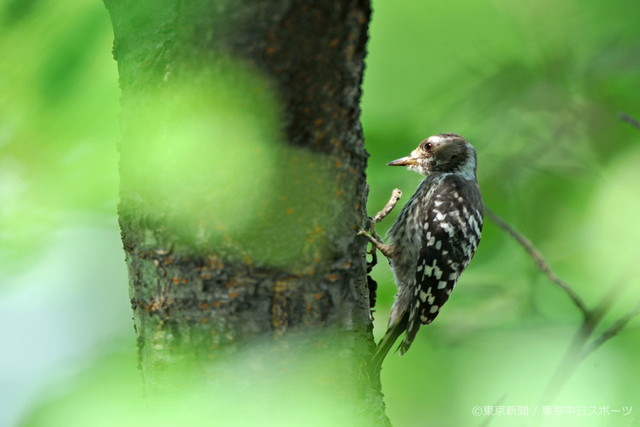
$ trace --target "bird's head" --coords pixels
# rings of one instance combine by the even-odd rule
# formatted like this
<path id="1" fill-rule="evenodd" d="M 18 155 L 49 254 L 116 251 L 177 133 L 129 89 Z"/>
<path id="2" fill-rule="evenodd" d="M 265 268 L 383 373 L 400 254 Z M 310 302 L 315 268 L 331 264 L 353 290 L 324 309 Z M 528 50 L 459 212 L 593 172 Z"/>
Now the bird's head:
<path id="1" fill-rule="evenodd" d="M 465 139 L 457 134 L 449 133 L 442 133 L 430 137 L 422 141 L 416 149 L 411 152 L 409 156 L 398 159 L 388 163 L 389 166 L 406 166 L 410 169 L 426 176 L 434 172 L 447 173 L 458 173 L 468 179 L 476 179 L 476 152 L 473 146 Z"/>

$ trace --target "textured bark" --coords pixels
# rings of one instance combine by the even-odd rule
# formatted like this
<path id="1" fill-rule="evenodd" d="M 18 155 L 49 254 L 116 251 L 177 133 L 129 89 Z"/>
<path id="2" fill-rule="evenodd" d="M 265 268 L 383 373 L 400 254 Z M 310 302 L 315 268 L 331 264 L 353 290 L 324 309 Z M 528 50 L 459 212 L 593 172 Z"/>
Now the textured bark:
<path id="1" fill-rule="evenodd" d="M 122 93 L 121 191 L 120 222 L 130 278 L 130 291 L 143 375 L 151 389 L 161 389 L 176 366 L 187 366 L 218 380 L 246 375 L 265 377 L 275 371 L 299 378 L 296 387 L 315 387 L 340 396 L 364 424 L 385 423 L 378 379 L 367 376 L 366 360 L 373 349 L 363 240 L 355 237 L 364 215 L 366 156 L 359 119 L 360 87 L 370 9 L 368 0 L 320 2 L 314 0 L 176 1 L 148 1 L 106 0 L 115 32 L 114 54 L 118 63 Z M 221 112 L 247 109 L 252 118 L 265 119 L 264 142 L 270 150 L 253 152 L 251 146 L 228 147 L 229 141 L 206 132 L 183 133 L 166 147 L 172 124 L 192 114 L 217 115 L 201 98 L 214 99 Z M 238 169 L 237 159 L 251 158 L 251 166 L 221 184 L 220 173 L 232 162 L 231 170 Z M 170 162 L 176 151 L 193 171 L 158 170 L 159 166 Z M 250 219 L 239 228 L 230 220 L 248 213 Z M 232 365 L 241 355 L 244 365 Z M 228 120 L 221 126 L 233 129 Z"/>

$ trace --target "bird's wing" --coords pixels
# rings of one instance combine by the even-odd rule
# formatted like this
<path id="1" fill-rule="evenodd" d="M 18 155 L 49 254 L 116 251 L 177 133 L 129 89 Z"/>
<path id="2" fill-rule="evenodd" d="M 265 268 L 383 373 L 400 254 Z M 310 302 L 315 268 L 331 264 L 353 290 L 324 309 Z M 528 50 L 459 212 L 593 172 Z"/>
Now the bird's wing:
<path id="1" fill-rule="evenodd" d="M 449 297 L 460 275 L 472 258 L 480 239 L 482 224 L 482 204 L 476 184 L 455 176 L 440 181 L 432 196 L 426 201 L 423 207 L 427 213 L 422 230 L 422 245 L 417 264 L 415 279 L 416 280 L 414 304 L 410 307 L 406 334 L 400 348 L 401 355 L 408 350 L 421 325 L 431 323 L 437 316 Z"/>

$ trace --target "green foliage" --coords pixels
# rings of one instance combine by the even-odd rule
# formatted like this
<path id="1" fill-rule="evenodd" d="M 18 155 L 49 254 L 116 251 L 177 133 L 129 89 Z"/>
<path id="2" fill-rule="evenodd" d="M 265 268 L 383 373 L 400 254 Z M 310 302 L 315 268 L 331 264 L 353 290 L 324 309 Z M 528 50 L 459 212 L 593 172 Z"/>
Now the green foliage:
<path id="1" fill-rule="evenodd" d="M 4 22 L 0 40 L 3 59 L 0 63 L 0 203 L 0 270 L 15 271 L 30 265 L 48 242 L 50 233 L 64 223 L 75 222 L 87 213 L 114 214 L 117 200 L 117 154 L 114 149 L 118 136 L 118 94 L 116 66 L 109 54 L 112 41 L 109 22 L 104 9 L 97 5 L 69 2 L 58 3 L 49 1 L 19 2 L 4 2 L 0 7 L 0 19 Z"/>
<path id="2" fill-rule="evenodd" d="M 640 299 L 637 264 L 639 223 L 634 219 L 639 207 L 634 185 L 640 178 L 640 131 L 619 119 L 620 112 L 640 117 L 637 95 L 640 91 L 639 28 L 634 21 L 640 6 L 623 1 L 483 2 L 469 0 L 455 3 L 375 2 L 364 89 L 363 120 L 369 152 L 370 215 L 382 207 L 395 186 L 404 191 L 403 201 L 407 201 L 421 177 L 383 164 L 409 152 L 426 136 L 442 132 L 456 132 L 468 138 L 478 148 L 480 184 L 486 204 L 534 242 L 560 276 L 570 282 L 592 307 L 618 281 L 630 282 L 626 292 L 604 321 L 605 328 L 626 312 Z M 580 313 L 557 287 L 548 282 L 520 247 L 487 219 L 479 251 L 438 320 L 420 332 L 417 345 L 404 357 L 389 355 L 382 377 L 390 419 L 397 425 L 419 425 L 427 419 L 434 425 L 475 425 L 486 419 L 471 416 L 473 405 L 535 405 L 580 322 Z M 612 408 L 637 401 L 633 386 L 620 393 L 627 377 L 639 378 L 638 368 L 622 361 L 637 357 L 638 320 L 586 360 L 560 398 L 560 405 L 610 404 Z M 380 284 L 377 333 L 382 333 L 395 288 L 384 260 L 374 273 Z M 494 417 L 491 425 L 514 425 L 525 421 L 518 417 Z M 615 424 L 621 419 L 584 419 L 579 422 Z M 544 422 L 573 423 L 572 418 L 558 417 Z M 381 232 L 392 223 L 399 209 L 379 227 Z"/>
<path id="3" fill-rule="evenodd" d="M 639 3 L 624 0 L 498 1 L 419 2 L 375 0 L 362 108 L 369 162 L 370 214 L 382 207 L 394 187 L 402 188 L 406 202 L 421 177 L 383 164 L 409 152 L 426 136 L 451 130 L 469 138 L 479 151 L 479 181 L 487 204 L 533 241 L 560 276 L 571 283 L 591 306 L 617 281 L 628 281 L 629 288 L 604 322 L 607 326 L 638 300 L 638 198 L 634 187 L 640 178 L 640 130 L 618 119 L 620 111 L 640 118 Z M 112 34 L 107 12 L 97 3 L 10 0 L 1 3 L 0 136 L 0 269 L 11 270 L 30 265 L 52 230 L 77 220 L 78 212 L 114 216 L 117 198 L 118 76 L 111 52 Z M 579 314 L 563 293 L 546 281 L 517 244 L 488 222 L 478 253 L 437 322 L 422 331 L 405 357 L 390 354 L 381 376 L 393 425 L 475 425 L 484 420 L 470 415 L 475 405 L 534 405 L 579 323 Z M 277 116 L 268 95 L 237 94 L 227 87 L 212 87 L 214 97 L 185 89 L 200 110 L 196 116 L 179 107 L 175 131 L 165 135 L 165 151 L 155 150 L 139 157 L 152 170 L 165 166 L 148 184 L 188 212 L 198 211 L 177 187 L 212 185 L 211 200 L 206 201 L 206 228 L 222 221 L 230 227 L 212 238 L 273 241 L 291 221 L 303 222 L 311 210 L 328 209 L 336 187 L 326 185 L 341 169 L 330 162 L 311 164 L 306 153 L 296 151 L 297 162 L 282 163 L 294 148 L 267 149 L 267 141 L 277 137 L 275 130 L 261 127 L 258 109 Z M 634 405 L 640 398 L 637 387 L 640 332 L 637 320 L 586 360 L 560 397 L 560 405 Z M 98 362 L 92 392 L 79 385 L 65 402 L 56 401 L 32 423 L 55 425 L 54 411 L 88 420 L 107 395 L 135 389 L 130 357 L 106 365 Z M 384 259 L 374 273 L 380 285 L 375 332 L 382 334 L 395 289 Z M 287 262 L 296 251 L 313 258 L 326 249 L 315 239 L 273 254 L 255 246 L 250 257 L 276 264 Z M 262 198 L 264 188 L 280 185 L 272 171 L 285 167 L 287 180 L 296 180 L 302 170 L 312 175 L 309 182 L 275 201 Z M 183 135 L 228 139 L 229 143 L 211 148 L 215 163 L 206 162 L 200 148 Z M 329 223 L 309 224 L 309 238 L 328 239 Z M 256 214 L 279 219 L 267 230 L 254 220 Z M 620 419 L 583 417 L 585 423 L 615 425 Z M 492 425 L 518 425 L 520 417 L 493 418 Z M 247 99 L 261 100 L 247 116 Z M 381 225 L 381 232 L 391 224 L 399 209 Z M 576 418 L 560 417 L 551 422 L 572 423 Z M 243 132 L 229 132 L 229 124 L 241 125 Z M 218 113 L 214 117 L 202 114 L 207 108 Z M 238 179 L 238 188 L 223 184 Z M 109 416 L 109 408 L 97 412 Z"/>
<path id="4" fill-rule="evenodd" d="M 112 354 L 96 361 L 91 368 L 72 381 L 70 391 L 61 396 L 54 397 L 30 414 L 21 425 L 51 427 L 134 425 L 143 426 L 209 425 L 216 426 L 287 426 L 299 425 L 302 419 L 305 426 L 345 426 L 370 425 L 359 418 L 367 419 L 371 415 L 354 413 L 352 403 L 359 392 L 359 382 L 350 375 L 352 361 L 342 360 L 339 349 L 344 339 L 337 334 L 323 333 L 313 338 L 318 343 L 306 352 L 290 350 L 298 344 L 305 349 L 309 341 L 308 336 L 279 343 L 274 346 L 273 341 L 256 345 L 227 357 L 219 353 L 217 359 L 204 361 L 205 369 L 190 353 L 193 349 L 183 353 L 177 349 L 166 355 L 168 359 L 183 359 L 184 363 L 171 360 L 172 368 L 147 381 L 145 394 L 136 365 L 134 347 L 120 348 Z M 344 375 L 337 376 L 332 373 L 343 371 Z M 164 360 L 156 360 L 157 365 L 162 365 Z"/>

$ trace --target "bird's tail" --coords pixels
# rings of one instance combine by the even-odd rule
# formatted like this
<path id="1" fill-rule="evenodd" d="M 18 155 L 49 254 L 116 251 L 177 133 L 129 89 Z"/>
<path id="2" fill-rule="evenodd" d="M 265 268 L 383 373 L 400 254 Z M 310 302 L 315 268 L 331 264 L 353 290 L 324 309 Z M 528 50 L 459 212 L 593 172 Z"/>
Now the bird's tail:
<path id="1" fill-rule="evenodd" d="M 371 372 L 376 372 L 380 370 L 383 361 L 399 336 L 406 330 L 408 322 L 408 313 L 405 313 L 398 321 L 391 325 L 378 345 L 370 363 Z"/>

